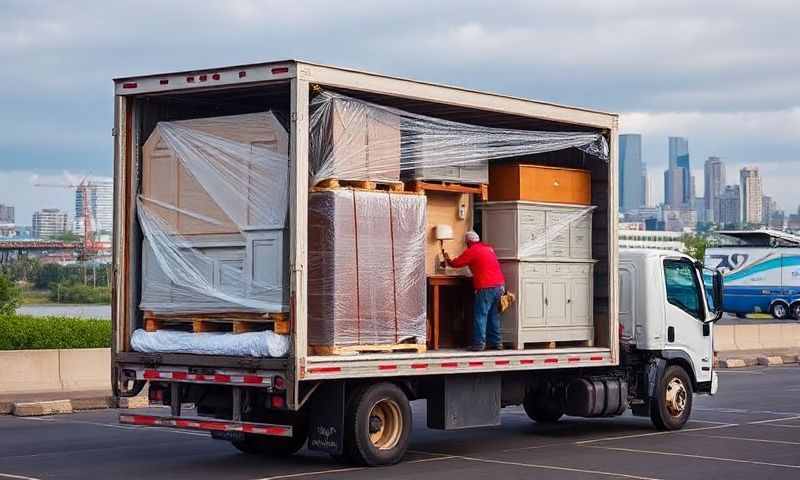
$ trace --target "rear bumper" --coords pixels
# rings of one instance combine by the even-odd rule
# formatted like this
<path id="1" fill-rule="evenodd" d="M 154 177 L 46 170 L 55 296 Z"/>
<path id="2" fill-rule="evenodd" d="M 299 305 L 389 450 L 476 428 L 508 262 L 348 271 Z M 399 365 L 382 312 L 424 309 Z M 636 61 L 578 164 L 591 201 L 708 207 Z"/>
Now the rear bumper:
<path id="1" fill-rule="evenodd" d="M 162 427 L 199 431 L 252 434 L 283 437 L 291 437 L 294 433 L 291 425 L 282 425 L 222 420 L 192 417 L 179 417 L 132 414 L 120 414 L 119 419 L 120 424 L 143 426 Z"/>

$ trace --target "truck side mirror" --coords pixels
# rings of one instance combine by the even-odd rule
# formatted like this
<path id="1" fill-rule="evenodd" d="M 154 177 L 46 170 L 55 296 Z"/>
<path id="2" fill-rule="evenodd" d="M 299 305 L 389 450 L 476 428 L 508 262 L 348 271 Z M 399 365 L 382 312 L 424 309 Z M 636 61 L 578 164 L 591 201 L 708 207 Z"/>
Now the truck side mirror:
<path id="1" fill-rule="evenodd" d="M 712 322 L 718 321 L 723 316 L 723 277 L 722 272 L 714 269 L 712 291 L 712 296 L 714 304 L 715 312 Z"/>

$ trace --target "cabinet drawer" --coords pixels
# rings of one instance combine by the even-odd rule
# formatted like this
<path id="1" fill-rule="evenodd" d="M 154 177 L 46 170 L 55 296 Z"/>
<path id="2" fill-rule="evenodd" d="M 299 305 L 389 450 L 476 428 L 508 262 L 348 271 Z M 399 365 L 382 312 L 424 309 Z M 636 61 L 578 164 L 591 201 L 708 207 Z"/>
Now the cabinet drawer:
<path id="1" fill-rule="evenodd" d="M 525 263 L 521 265 L 520 272 L 523 277 L 540 276 L 547 273 L 547 265 L 540 263 Z"/>

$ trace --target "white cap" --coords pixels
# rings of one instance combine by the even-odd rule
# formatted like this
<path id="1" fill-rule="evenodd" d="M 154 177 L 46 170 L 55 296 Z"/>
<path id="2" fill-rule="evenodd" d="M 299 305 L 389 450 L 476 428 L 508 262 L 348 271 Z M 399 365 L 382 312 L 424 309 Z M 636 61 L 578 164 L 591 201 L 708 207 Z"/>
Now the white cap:
<path id="1" fill-rule="evenodd" d="M 465 239 L 466 241 L 475 243 L 476 242 L 480 242 L 480 238 L 478 234 L 474 231 L 467 231 L 465 235 Z"/>

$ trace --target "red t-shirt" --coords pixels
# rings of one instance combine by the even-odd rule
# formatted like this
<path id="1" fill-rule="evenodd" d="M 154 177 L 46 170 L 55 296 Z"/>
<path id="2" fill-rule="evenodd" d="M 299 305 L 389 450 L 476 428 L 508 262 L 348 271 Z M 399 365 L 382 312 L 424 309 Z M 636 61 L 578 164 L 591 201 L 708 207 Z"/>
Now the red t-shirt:
<path id="1" fill-rule="evenodd" d="M 471 244 L 460 256 L 448 262 L 450 266 L 456 268 L 468 266 L 473 276 L 473 285 L 475 289 L 479 289 L 504 286 L 505 280 L 495 253 L 491 246 L 481 242 Z"/>

